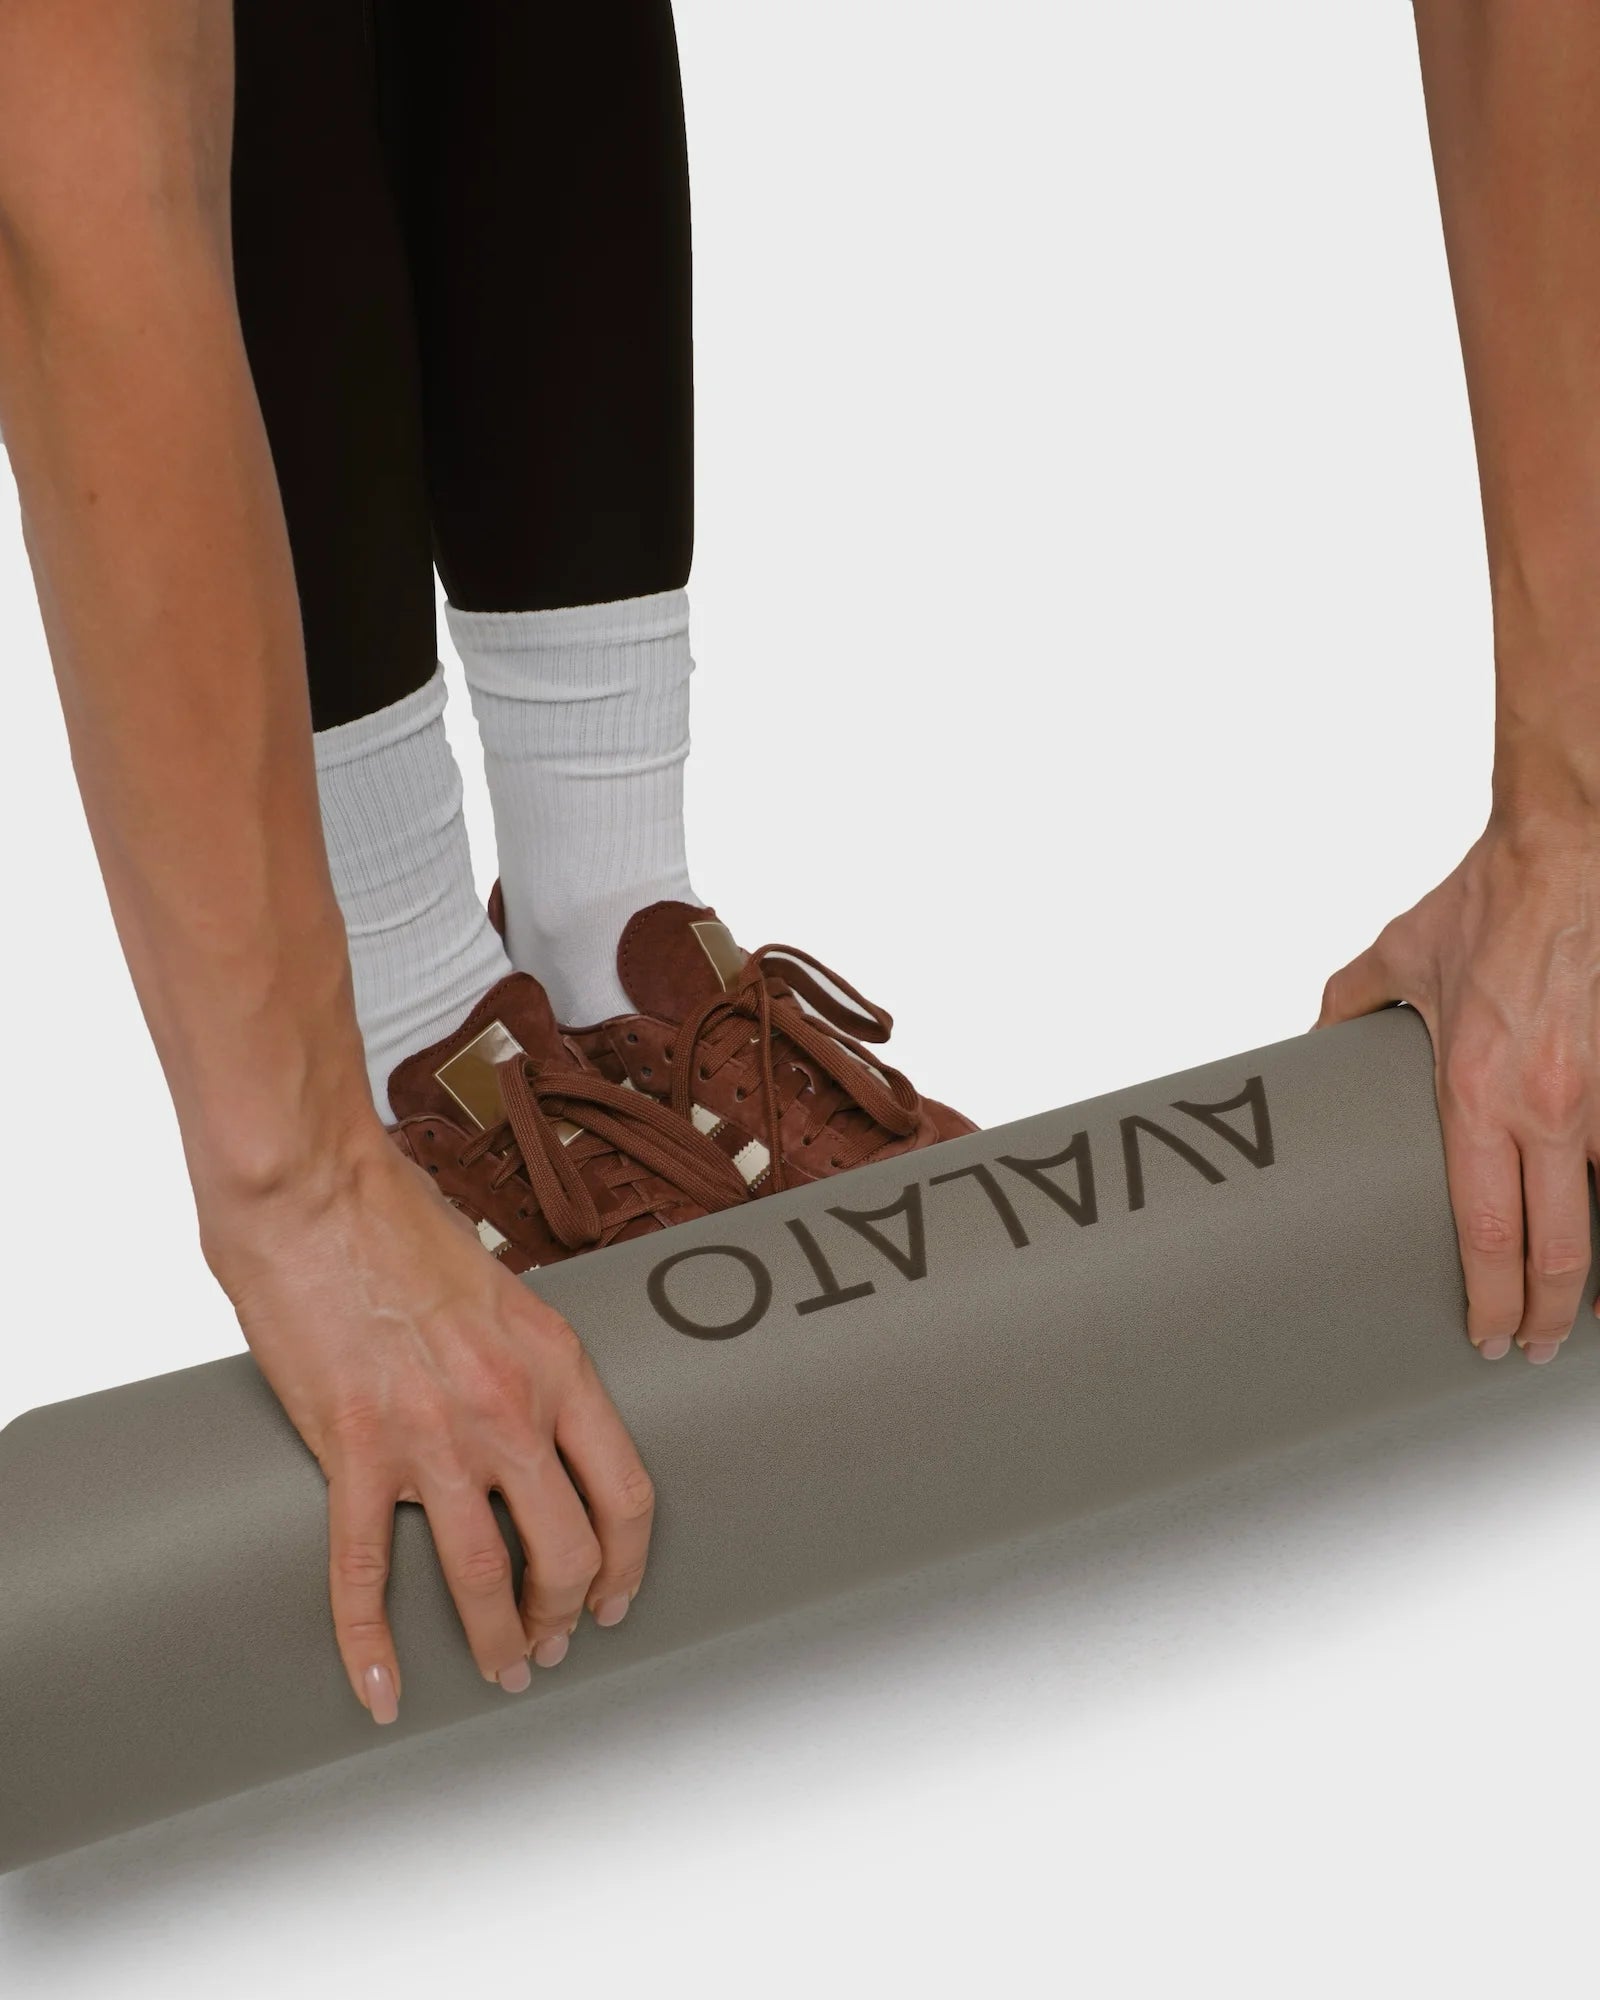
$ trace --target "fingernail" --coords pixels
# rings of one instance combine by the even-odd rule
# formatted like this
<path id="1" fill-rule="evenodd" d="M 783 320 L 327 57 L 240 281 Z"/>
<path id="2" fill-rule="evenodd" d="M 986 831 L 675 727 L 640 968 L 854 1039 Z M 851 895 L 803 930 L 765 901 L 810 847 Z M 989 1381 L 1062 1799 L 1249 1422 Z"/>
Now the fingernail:
<path id="1" fill-rule="evenodd" d="M 629 1609 L 630 1599 L 625 1593 L 604 1599 L 595 1606 L 593 1614 L 596 1624 L 602 1627 L 614 1627 L 624 1619 Z"/>
<path id="2" fill-rule="evenodd" d="M 1492 1361 L 1503 1359 L 1509 1353 L 1512 1343 L 1510 1336 L 1493 1336 L 1480 1343 L 1479 1351 L 1483 1358 Z"/>
<path id="3" fill-rule="evenodd" d="M 1524 1350 L 1527 1358 L 1533 1365 L 1544 1365 L 1552 1361 L 1558 1355 L 1560 1343 L 1556 1341 L 1541 1340 L 1528 1343 Z"/>
<path id="4" fill-rule="evenodd" d="M 512 1694 L 517 1694 L 526 1690 L 531 1683 L 531 1673 L 527 1660 L 522 1658 L 500 1672 L 497 1678 L 503 1690 Z"/>
<path id="5" fill-rule="evenodd" d="M 535 1647 L 533 1653 L 534 1662 L 542 1668 L 553 1669 L 563 1661 L 568 1652 L 569 1640 L 565 1634 L 558 1634 L 540 1641 Z"/>
<path id="6" fill-rule="evenodd" d="M 393 1679 L 388 1669 L 381 1665 L 374 1665 L 364 1671 L 363 1684 L 369 1709 L 375 1724 L 386 1725 L 394 1723 L 398 1716 L 398 1700 Z"/>

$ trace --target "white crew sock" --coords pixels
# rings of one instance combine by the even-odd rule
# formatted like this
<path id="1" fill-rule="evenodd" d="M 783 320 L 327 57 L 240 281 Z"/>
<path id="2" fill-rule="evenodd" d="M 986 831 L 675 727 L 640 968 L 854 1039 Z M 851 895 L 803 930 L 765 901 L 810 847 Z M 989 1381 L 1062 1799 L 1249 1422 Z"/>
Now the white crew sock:
<path id="1" fill-rule="evenodd" d="M 688 749 L 690 655 L 687 595 L 676 590 L 624 601 L 541 612 L 477 613 L 448 607 L 449 628 L 461 655 L 483 744 L 499 854 L 511 962 L 544 982 L 560 1021 L 581 1026 L 633 1009 L 616 976 L 616 949 L 622 928 L 637 910 L 661 899 L 697 903 L 686 868 L 682 770 Z"/>
<path id="2" fill-rule="evenodd" d="M 356 1004 L 374 1100 L 385 1121 L 392 1120 L 387 1081 L 398 1062 L 454 1030 L 488 989 L 512 969 L 475 890 L 462 807 L 462 781 L 444 729 L 445 686 L 442 671 L 412 695 L 367 717 L 317 733 L 314 739 L 321 812 L 334 889 L 346 925 Z"/>

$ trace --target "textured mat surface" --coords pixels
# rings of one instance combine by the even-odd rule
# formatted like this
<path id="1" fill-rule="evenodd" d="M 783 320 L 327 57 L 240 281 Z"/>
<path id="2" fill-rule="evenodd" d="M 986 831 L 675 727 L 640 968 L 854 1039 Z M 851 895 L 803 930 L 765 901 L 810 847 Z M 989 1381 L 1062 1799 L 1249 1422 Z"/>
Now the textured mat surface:
<path id="1" fill-rule="evenodd" d="M 581 1626 L 566 1664 L 523 1697 L 531 1720 L 541 1692 L 985 1542 L 1017 1534 L 1317 1433 L 1450 1393 L 1496 1393 L 1512 1370 L 1484 1365 L 1467 1346 L 1425 1029 L 1399 1010 L 1031 1119 L 535 1275 L 587 1342 L 659 1485 L 659 1527 L 650 1577 L 626 1624 L 609 1634 Z M 330 1639 L 322 1478 L 246 1355 L 30 1412 L 0 1434 L 0 1866 L 12 1867 L 220 1796 L 507 1705 L 468 1658 L 419 1509 L 401 1509 L 390 1598 L 407 1683 L 401 1724 L 379 1734 L 350 1696 Z"/>

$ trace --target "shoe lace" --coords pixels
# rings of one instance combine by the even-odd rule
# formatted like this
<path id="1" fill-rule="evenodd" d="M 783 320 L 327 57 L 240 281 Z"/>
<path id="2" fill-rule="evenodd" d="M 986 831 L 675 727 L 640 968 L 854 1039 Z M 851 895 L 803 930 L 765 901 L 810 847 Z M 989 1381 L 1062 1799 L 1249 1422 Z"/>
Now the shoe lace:
<path id="1" fill-rule="evenodd" d="M 674 1113 L 685 1123 L 691 1118 L 694 1086 L 753 1039 L 757 1046 L 761 1104 L 773 1191 L 787 1185 L 780 1131 L 784 1113 L 806 1084 L 780 1097 L 775 1043 L 786 1044 L 782 1056 L 802 1055 L 834 1085 L 833 1099 L 818 1106 L 824 1125 L 842 1109 L 866 1120 L 866 1131 L 844 1147 L 839 1164 L 848 1165 L 877 1148 L 883 1131 L 902 1138 L 914 1133 L 921 1099 L 905 1075 L 874 1058 L 862 1044 L 886 1042 L 893 1028 L 892 1016 L 811 955 L 791 946 L 769 943 L 747 957 L 738 987 L 708 999 L 679 1029 L 686 1060 L 675 1065 L 670 1100 Z"/>
<path id="2" fill-rule="evenodd" d="M 645 1214 L 661 1215 L 680 1198 L 711 1212 L 748 1199 L 748 1188 L 734 1164 L 700 1132 L 661 1103 L 589 1072 L 539 1063 L 525 1056 L 510 1059 L 497 1069 L 505 1119 L 472 1140 L 460 1156 L 464 1169 L 491 1152 L 503 1156 L 490 1184 L 497 1188 L 521 1172 L 553 1233 L 569 1252 L 592 1247 L 625 1223 Z M 598 1166 L 603 1184 L 629 1190 L 603 1217 L 584 1168 Z M 560 1122 L 579 1129 L 563 1137 Z M 665 1187 L 646 1186 L 652 1177 Z"/>

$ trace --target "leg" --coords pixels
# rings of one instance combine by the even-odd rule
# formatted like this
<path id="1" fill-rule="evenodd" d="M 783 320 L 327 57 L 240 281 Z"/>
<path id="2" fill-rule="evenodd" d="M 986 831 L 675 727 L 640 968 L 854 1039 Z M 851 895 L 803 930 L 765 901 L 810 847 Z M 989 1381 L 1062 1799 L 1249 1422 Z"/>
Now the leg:
<path id="1" fill-rule="evenodd" d="M 236 113 L 233 176 L 235 279 L 244 334 L 285 507 L 305 630 L 314 724 L 319 730 L 355 720 L 418 690 L 436 667 L 430 539 L 422 451 L 419 372 L 406 266 L 375 127 L 375 94 L 364 0 L 236 0 Z"/>
<path id="2" fill-rule="evenodd" d="M 688 172 L 675 39 L 668 0 L 612 0 L 579 8 L 511 0 L 399 0 L 380 17 L 387 127 L 418 290 L 430 502 L 436 553 L 484 742 L 499 845 L 509 949 L 514 962 L 544 979 L 563 1019 L 590 1020 L 624 1006 L 614 962 L 620 929 L 636 909 L 662 899 L 693 901 L 684 853 L 681 774 L 688 741 L 687 579 L 692 547 L 692 351 Z"/>
<path id="3" fill-rule="evenodd" d="M 691 550 L 692 412 L 688 174 L 676 51 L 669 0 L 393 0 L 380 17 L 388 120 L 418 292 L 432 515 L 438 561 L 482 736 L 499 846 L 510 957 L 545 982 L 572 1041 L 605 1077 L 671 1102 L 759 1193 L 957 1135 L 971 1124 L 839 1037 L 886 1038 L 890 1018 L 808 960 L 749 960 L 688 886 L 681 777 L 688 746 L 688 570 Z"/>
<path id="4" fill-rule="evenodd" d="M 379 136 L 367 0 L 236 0 L 236 132 L 233 169 L 235 279 L 243 330 L 283 497 L 305 632 L 324 826 L 336 892 L 344 914 L 374 1095 L 383 1112 L 393 1065 L 445 1032 L 508 967 L 474 894 L 456 770 L 442 726 L 443 686 L 437 671 L 428 509 L 423 466 L 420 381 L 409 279 Z"/>
<path id="5" fill-rule="evenodd" d="M 451 604 L 467 611 L 512 613 L 618 601 L 683 588 L 692 556 L 693 419 L 690 224 L 687 156 L 675 37 L 669 0 L 591 0 L 579 7 L 529 0 L 391 0 L 378 17 L 385 110 L 416 285 L 423 366 L 429 491 L 438 568 Z"/>

